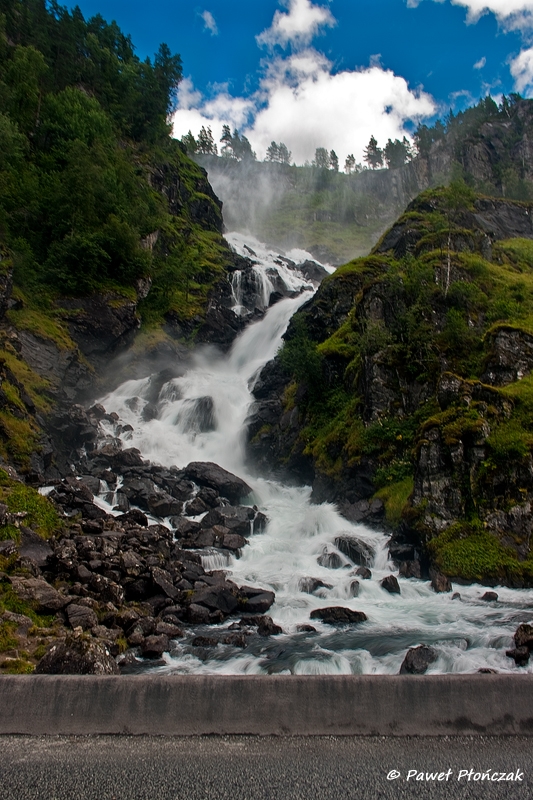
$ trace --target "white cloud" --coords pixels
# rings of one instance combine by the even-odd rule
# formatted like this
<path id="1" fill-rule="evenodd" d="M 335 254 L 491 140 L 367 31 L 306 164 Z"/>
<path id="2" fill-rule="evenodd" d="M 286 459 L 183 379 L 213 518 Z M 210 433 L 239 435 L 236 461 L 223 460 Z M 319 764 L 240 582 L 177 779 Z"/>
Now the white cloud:
<path id="1" fill-rule="evenodd" d="M 213 15 L 210 11 L 206 10 L 200 14 L 204 22 L 204 30 L 210 31 L 211 35 L 218 35 L 218 28 L 215 19 Z"/>
<path id="2" fill-rule="evenodd" d="M 193 108 L 180 106 L 174 117 L 174 135 L 181 138 L 190 128 L 196 136 L 202 125 L 211 125 L 216 138 L 224 122 L 239 128 L 249 139 L 259 158 L 263 158 L 270 141 L 284 142 L 292 152 L 294 160 L 298 163 L 313 159 L 317 147 L 334 149 L 342 162 L 352 152 L 360 162 L 371 135 L 375 136 L 382 147 L 389 138 L 401 138 L 406 134 L 405 123 L 409 120 L 417 120 L 431 116 L 437 111 L 432 97 L 425 92 L 411 90 L 405 79 L 375 64 L 363 69 L 332 73 L 329 59 L 312 48 L 284 58 L 278 58 L 271 63 L 255 96 L 249 99 L 231 97 L 227 92 L 211 100 L 195 103 Z M 189 84 L 186 97 L 198 97 Z"/>
<path id="3" fill-rule="evenodd" d="M 289 44 L 300 47 L 309 44 L 322 27 L 333 27 L 337 22 L 327 7 L 315 5 L 309 0 L 289 0 L 284 4 L 288 5 L 288 14 L 276 10 L 271 26 L 255 38 L 259 45 L 273 46 L 277 44 L 285 48 Z"/>
<path id="4" fill-rule="evenodd" d="M 533 28 L 533 0 L 451 0 L 451 4 L 461 6 L 467 9 L 467 23 L 476 23 L 480 17 L 487 13 L 492 12 L 504 27 L 510 29 L 525 30 Z M 423 0 L 407 0 L 407 7 L 416 8 Z M 441 3 L 446 0 L 434 0 Z"/>
<path id="5" fill-rule="evenodd" d="M 473 66 L 474 69 L 479 70 L 486 66 L 486 57 L 483 56 L 483 57 L 476 62 Z"/>
<path id="6" fill-rule="evenodd" d="M 521 51 L 517 57 L 510 62 L 510 70 L 512 75 L 515 80 L 515 87 L 518 92 L 525 93 L 527 97 L 533 96 L 533 47 Z"/>

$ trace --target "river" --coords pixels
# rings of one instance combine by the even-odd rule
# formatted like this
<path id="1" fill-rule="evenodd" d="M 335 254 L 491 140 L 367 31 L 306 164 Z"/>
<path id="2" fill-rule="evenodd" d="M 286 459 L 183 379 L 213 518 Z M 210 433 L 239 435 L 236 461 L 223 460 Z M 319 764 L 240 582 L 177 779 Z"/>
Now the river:
<path id="1" fill-rule="evenodd" d="M 246 649 L 220 644 L 215 647 L 198 648 L 191 645 L 192 635 L 213 635 L 213 628 L 197 626 L 185 639 L 176 640 L 159 671 L 198 674 L 397 674 L 407 649 L 420 644 L 435 646 L 439 656 L 427 673 L 474 672 L 481 668 L 492 668 L 502 672 L 517 671 L 513 661 L 504 655 L 518 624 L 532 619 L 533 591 L 497 587 L 498 601 L 488 603 L 480 599 L 487 588 L 477 585 L 453 587 L 460 595 L 434 593 L 428 581 L 398 578 L 401 594 L 390 594 L 379 585 L 382 578 L 398 571 L 388 557 L 387 534 L 345 521 L 331 504 L 311 504 L 309 487 L 288 486 L 253 473 L 245 459 L 246 420 L 253 400 L 251 391 L 262 368 L 277 353 L 291 316 L 315 291 L 303 276 L 257 241 L 236 233 L 227 237 L 233 247 L 244 256 L 254 255 L 258 305 L 267 306 L 275 270 L 291 292 L 300 291 L 299 296 L 282 299 L 242 332 L 227 355 L 212 347 L 197 349 L 187 373 L 164 384 L 159 395 L 157 418 L 145 422 L 142 413 L 150 387 L 150 377 L 127 381 L 100 400 L 108 412 L 115 412 L 134 429 L 125 434 L 127 447 L 138 447 L 144 458 L 166 466 L 184 466 L 193 461 L 213 461 L 243 478 L 254 490 L 247 504 L 256 504 L 269 520 L 265 530 L 250 536 L 240 558 L 213 553 L 203 555 L 204 568 L 227 570 L 229 577 L 239 585 L 250 584 L 275 591 L 276 600 L 269 613 L 284 632 L 277 637 L 251 637 Z M 372 550 L 371 579 L 359 579 L 359 595 L 353 596 L 354 566 L 334 545 L 339 534 L 356 537 Z M 333 627 L 313 619 L 314 631 L 298 631 L 300 625 L 309 625 L 310 611 L 321 607 L 340 605 L 366 613 L 368 621 L 356 626 Z M 233 278 L 235 310 L 245 314 L 240 293 L 241 275 Z M 211 398 L 209 425 L 198 414 L 201 398 Z M 326 584 L 310 594 L 302 590 L 309 577 Z M 311 256 L 300 251 L 286 254 L 297 262 Z M 518 671 L 533 671 L 532 665 Z"/>

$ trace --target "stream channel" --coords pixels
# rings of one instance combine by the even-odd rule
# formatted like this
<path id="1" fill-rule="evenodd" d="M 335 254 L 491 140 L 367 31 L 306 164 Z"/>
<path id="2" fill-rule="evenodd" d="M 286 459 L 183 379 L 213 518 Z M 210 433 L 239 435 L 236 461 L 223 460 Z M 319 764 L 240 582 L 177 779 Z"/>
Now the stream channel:
<path id="1" fill-rule="evenodd" d="M 502 672 L 517 672 L 514 662 L 505 656 L 517 626 L 533 617 L 533 591 L 497 587 L 498 601 L 481 601 L 486 586 L 454 586 L 460 597 L 433 592 L 428 581 L 398 577 L 401 594 L 390 594 L 379 585 L 382 578 L 398 570 L 388 557 L 387 534 L 344 520 L 332 504 L 311 504 L 311 488 L 285 485 L 253 473 L 245 460 L 245 423 L 253 400 L 251 390 L 263 366 L 276 355 L 292 314 L 312 296 L 313 288 L 299 271 L 255 240 L 240 234 L 228 234 L 230 245 L 243 256 L 253 255 L 258 307 L 267 308 L 271 291 L 280 279 L 295 296 L 281 299 L 241 333 L 227 355 L 210 346 L 195 351 L 192 365 L 182 377 L 171 379 L 160 389 L 158 418 L 144 421 L 142 413 L 150 387 L 150 377 L 127 381 L 100 400 L 108 412 L 116 412 L 122 422 L 134 428 L 125 435 L 125 447 L 138 447 L 145 459 L 167 466 L 184 466 L 193 461 L 213 461 L 242 478 L 253 488 L 253 495 L 242 502 L 256 505 L 269 518 L 265 530 L 251 535 L 240 556 L 207 553 L 201 557 L 204 569 L 224 569 L 235 583 L 264 587 L 275 592 L 276 600 L 268 613 L 284 632 L 276 637 L 253 636 L 245 649 L 223 644 L 202 648 L 190 645 L 195 635 L 214 636 L 212 626 L 189 628 L 185 638 L 173 641 L 171 652 L 164 655 L 164 664 L 145 668 L 163 673 L 208 674 L 397 674 L 408 648 L 423 644 L 434 646 L 439 655 L 427 673 L 470 673 L 486 667 Z M 353 598 L 354 564 L 334 546 L 336 537 L 353 536 L 365 543 L 373 554 L 368 562 L 373 577 L 359 581 L 359 595 Z M 313 619 L 314 631 L 298 631 L 298 626 L 309 625 L 312 610 L 327 606 L 342 606 L 366 613 L 368 621 L 358 625 L 335 627 Z M 241 275 L 233 274 L 234 309 L 242 314 Z M 326 584 L 310 594 L 302 589 L 310 577 Z M 286 254 L 296 263 L 312 257 L 300 250 Z M 204 419 L 199 418 L 198 409 L 204 408 Z M 205 425 L 206 406 L 211 418 Z M 216 629 L 230 627 L 231 620 Z M 533 671 L 532 665 L 517 671 Z"/>

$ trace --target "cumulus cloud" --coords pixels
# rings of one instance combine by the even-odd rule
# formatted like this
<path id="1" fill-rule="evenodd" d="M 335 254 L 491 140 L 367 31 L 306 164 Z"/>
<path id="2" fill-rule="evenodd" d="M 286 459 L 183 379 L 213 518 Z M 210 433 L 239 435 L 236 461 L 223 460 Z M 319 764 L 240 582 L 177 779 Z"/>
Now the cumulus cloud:
<path id="1" fill-rule="evenodd" d="M 215 19 L 213 15 L 210 11 L 206 10 L 202 12 L 201 16 L 204 22 L 204 30 L 208 30 L 214 36 L 218 35 L 218 28 Z"/>
<path id="2" fill-rule="evenodd" d="M 322 27 L 333 27 L 337 22 L 327 7 L 315 5 L 309 0 L 288 0 L 288 13 L 276 11 L 271 26 L 256 37 L 256 41 L 260 46 L 264 45 L 272 47 L 277 44 L 285 48 L 289 44 L 299 47 L 308 45 Z"/>
<path id="3" fill-rule="evenodd" d="M 515 82 L 515 87 L 517 91 L 524 94 L 528 97 L 533 97 L 533 47 L 521 51 L 517 57 L 510 62 L 510 70 Z"/>
<path id="4" fill-rule="evenodd" d="M 404 78 L 376 64 L 352 71 L 332 72 L 332 65 L 326 57 L 311 47 L 285 58 L 276 58 L 270 64 L 255 95 L 248 99 L 233 97 L 226 93 L 211 100 L 199 101 L 191 85 L 186 86 L 186 99 L 195 98 L 195 104 L 186 108 L 180 103 L 174 118 L 174 135 L 180 137 L 190 129 L 196 134 L 202 125 L 211 125 L 214 135 L 218 136 L 224 122 L 240 129 L 249 139 L 259 158 L 263 158 L 271 140 L 284 142 L 292 152 L 297 164 L 312 160 L 318 146 L 335 150 L 342 162 L 350 152 L 362 161 L 363 150 L 373 134 L 383 147 L 388 139 L 402 138 L 406 133 L 405 122 L 419 120 L 433 115 L 437 109 L 432 97 L 421 90 L 412 91 Z"/>
<path id="5" fill-rule="evenodd" d="M 479 70 L 486 66 L 486 57 L 483 56 L 483 57 L 476 62 L 473 66 L 474 69 Z"/>
<path id="6" fill-rule="evenodd" d="M 505 28 L 526 30 L 533 27 L 533 0 L 451 0 L 452 4 L 467 8 L 467 22 L 474 23 L 483 15 L 490 12 L 494 13 L 498 20 Z M 407 0 L 407 7 L 416 8 L 423 0 Z M 434 0 L 438 2 L 445 2 L 445 0 Z"/>

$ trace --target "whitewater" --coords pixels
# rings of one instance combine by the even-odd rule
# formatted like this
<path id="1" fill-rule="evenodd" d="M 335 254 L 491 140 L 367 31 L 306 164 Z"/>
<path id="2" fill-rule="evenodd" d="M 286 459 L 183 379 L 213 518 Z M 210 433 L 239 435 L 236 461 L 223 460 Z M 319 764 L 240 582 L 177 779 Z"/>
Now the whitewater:
<path id="1" fill-rule="evenodd" d="M 224 569 L 235 584 L 261 586 L 275 592 L 276 600 L 269 613 L 284 633 L 275 637 L 251 637 L 246 649 L 221 644 L 205 649 L 190 645 L 195 635 L 213 636 L 213 628 L 198 626 L 188 630 L 185 639 L 175 640 L 163 666 L 151 668 L 165 673 L 202 674 L 397 674 L 408 648 L 423 644 L 433 646 L 439 654 L 427 673 L 470 673 L 486 667 L 502 672 L 532 672 L 533 666 L 519 668 L 504 654 L 518 625 L 533 618 L 533 591 L 497 587 L 498 601 L 488 603 L 481 599 L 487 588 L 478 585 L 454 586 L 454 593 L 436 594 L 425 580 L 398 578 L 401 594 L 390 595 L 379 582 L 398 569 L 388 557 L 387 534 L 345 520 L 332 504 L 312 504 L 310 487 L 289 486 L 255 474 L 246 461 L 246 421 L 253 403 L 252 391 L 263 366 L 275 356 L 292 315 L 315 291 L 294 263 L 313 258 L 302 251 L 287 253 L 288 261 L 247 235 L 230 234 L 228 240 L 237 253 L 254 259 L 257 309 L 265 311 L 263 318 L 247 326 L 226 355 L 211 345 L 197 350 L 184 374 L 165 383 L 159 393 L 157 418 L 146 421 L 142 416 L 151 388 L 151 377 L 127 381 L 100 400 L 108 412 L 117 412 L 121 423 L 133 427 L 122 434 L 125 446 L 138 448 L 144 458 L 162 465 L 183 467 L 192 461 L 213 461 L 244 479 L 254 491 L 243 503 L 257 506 L 269 519 L 264 531 L 250 535 L 240 558 L 219 551 L 201 553 L 204 569 Z M 372 549 L 371 579 L 359 579 L 359 595 L 352 597 L 355 566 L 334 545 L 338 535 L 355 536 Z M 328 606 L 342 606 L 365 613 L 369 620 L 359 625 L 334 627 L 313 619 L 314 630 L 301 631 L 298 626 L 309 625 L 312 610 Z M 242 304 L 242 274 L 233 274 L 234 311 L 244 315 L 248 312 Z M 280 279 L 291 294 L 268 309 L 270 294 Z M 301 589 L 309 577 L 327 584 L 310 595 Z M 209 425 L 199 424 L 198 408 L 207 403 L 210 411 Z M 216 628 L 229 628 L 234 619 Z"/>

